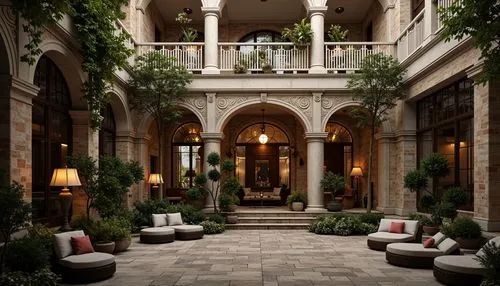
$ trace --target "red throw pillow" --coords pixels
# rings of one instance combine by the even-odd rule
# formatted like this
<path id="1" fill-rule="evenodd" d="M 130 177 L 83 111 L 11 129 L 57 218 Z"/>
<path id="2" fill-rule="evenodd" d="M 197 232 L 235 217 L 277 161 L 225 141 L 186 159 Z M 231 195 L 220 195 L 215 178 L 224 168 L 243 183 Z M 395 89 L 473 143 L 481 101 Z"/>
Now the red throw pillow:
<path id="1" fill-rule="evenodd" d="M 403 222 L 391 222 L 390 228 L 389 231 L 391 233 L 404 233 L 405 223 Z"/>
<path id="2" fill-rule="evenodd" d="M 424 241 L 423 246 L 425 248 L 431 248 L 433 247 L 435 242 L 434 238 L 428 238 L 428 239 Z"/>
<path id="3" fill-rule="evenodd" d="M 71 243 L 74 253 L 77 255 L 88 253 L 92 253 L 95 252 L 91 243 L 90 239 L 88 235 L 84 236 L 76 237 L 71 237 Z"/>

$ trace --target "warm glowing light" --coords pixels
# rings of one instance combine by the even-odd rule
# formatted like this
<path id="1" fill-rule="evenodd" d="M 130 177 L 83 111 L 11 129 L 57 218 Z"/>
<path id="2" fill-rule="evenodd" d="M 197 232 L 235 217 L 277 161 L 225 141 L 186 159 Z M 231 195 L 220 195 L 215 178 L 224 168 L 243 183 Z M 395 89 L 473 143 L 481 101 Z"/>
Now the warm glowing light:
<path id="1" fill-rule="evenodd" d="M 163 183 L 163 179 L 161 174 L 153 173 L 151 173 L 149 178 L 148 183 L 153 185 L 153 188 L 158 188 L 157 184 L 161 184 Z"/>
<path id="2" fill-rule="evenodd" d="M 359 167 L 353 167 L 352 171 L 351 172 L 350 176 L 354 177 L 358 177 L 363 176 L 362 169 Z"/>
<path id="3" fill-rule="evenodd" d="M 262 133 L 259 137 L 259 142 L 262 144 L 266 144 L 268 141 L 268 136 L 264 133 Z"/>
<path id="4" fill-rule="evenodd" d="M 61 147 L 68 147 L 68 145 L 63 143 L 61 143 Z"/>
<path id="5" fill-rule="evenodd" d="M 60 168 L 54 170 L 52 178 L 50 183 L 49 186 L 60 186 L 64 187 L 62 192 L 69 191 L 67 187 L 70 186 L 81 186 L 81 183 L 79 179 L 77 169 L 71 168 Z"/>

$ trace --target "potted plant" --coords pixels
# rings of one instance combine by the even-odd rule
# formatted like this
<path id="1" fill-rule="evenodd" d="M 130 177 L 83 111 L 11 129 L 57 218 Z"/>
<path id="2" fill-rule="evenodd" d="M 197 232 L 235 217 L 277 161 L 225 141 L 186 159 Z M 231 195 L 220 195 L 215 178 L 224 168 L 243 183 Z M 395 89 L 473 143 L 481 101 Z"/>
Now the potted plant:
<path id="1" fill-rule="evenodd" d="M 404 187 L 409 189 L 412 192 L 416 192 L 424 190 L 427 188 L 428 179 L 425 173 L 419 170 L 412 170 L 407 173 L 404 178 Z"/>
<path id="2" fill-rule="evenodd" d="M 483 242 L 482 234 L 480 225 L 476 222 L 469 218 L 463 218 L 459 217 L 454 220 L 447 229 L 446 234 L 457 241 L 461 248 L 468 249 L 479 249 Z"/>
<path id="3" fill-rule="evenodd" d="M 194 28 L 188 26 L 188 25 L 192 20 L 187 13 L 183 12 L 182 12 L 177 15 L 177 16 L 175 20 L 181 27 L 182 34 L 181 39 L 182 42 L 189 42 L 187 43 L 195 42 L 198 36 L 198 31 Z M 187 47 L 187 49 L 193 49 L 193 47 Z M 196 50 L 196 46 L 194 46 L 194 50 Z"/>
<path id="4" fill-rule="evenodd" d="M 341 26 L 339 25 L 334 25 L 332 24 L 328 30 L 327 34 L 331 42 L 342 42 L 346 41 L 347 37 L 348 30 L 343 30 Z"/>
<path id="5" fill-rule="evenodd" d="M 244 59 L 240 58 L 237 63 L 233 66 L 233 72 L 236 74 L 246 74 L 248 71 L 248 62 Z"/>
<path id="6" fill-rule="evenodd" d="M 94 248 L 96 252 L 100 252 L 112 254 L 115 248 L 115 242 L 111 238 L 113 230 L 113 227 L 109 221 L 105 219 L 97 221 L 91 229 L 91 233 L 88 234 L 94 242 Z"/>
<path id="7" fill-rule="evenodd" d="M 109 239 L 115 242 L 115 246 L 114 253 L 122 252 L 128 249 L 131 244 L 131 223 L 125 218 L 115 217 L 109 219 L 112 226 L 112 231 Z"/>
<path id="8" fill-rule="evenodd" d="M 287 197 L 287 199 L 286 203 L 290 206 L 293 211 L 302 211 L 304 210 L 304 206 L 306 201 L 305 194 L 300 192 L 293 192 L 292 194 Z"/>
<path id="9" fill-rule="evenodd" d="M 345 188 L 345 180 L 343 176 L 334 173 L 329 171 L 325 173 L 320 183 L 321 188 L 326 192 L 331 192 L 333 198 L 327 205 L 327 209 L 330 211 L 341 211 L 343 206 L 342 203 L 342 196 L 339 201 L 335 198 L 344 194 Z"/>
<path id="10" fill-rule="evenodd" d="M 282 37 L 291 40 L 297 48 L 305 48 L 305 46 L 311 43 L 313 37 L 313 33 L 312 28 L 310 23 L 306 22 L 305 18 L 298 23 L 294 24 L 293 28 L 284 28 L 282 32 Z"/>
<path id="11" fill-rule="evenodd" d="M 188 203 L 192 205 L 197 209 L 203 209 L 205 205 L 205 203 L 206 191 L 202 188 L 195 187 L 188 189 L 186 192 L 186 196 L 188 199 Z"/>

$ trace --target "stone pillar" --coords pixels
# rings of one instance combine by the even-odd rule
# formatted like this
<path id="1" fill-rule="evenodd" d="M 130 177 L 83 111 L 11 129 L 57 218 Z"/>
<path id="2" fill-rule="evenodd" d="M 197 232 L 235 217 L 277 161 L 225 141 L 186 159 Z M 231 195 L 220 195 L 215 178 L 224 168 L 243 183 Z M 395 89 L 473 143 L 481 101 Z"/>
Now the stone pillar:
<path id="1" fill-rule="evenodd" d="M 223 137 L 223 133 L 213 133 L 203 132 L 200 134 L 202 138 L 204 143 L 203 156 L 203 164 L 204 172 L 208 179 L 208 173 L 212 168 L 207 161 L 208 155 L 213 152 L 220 154 L 220 144 Z M 209 210 L 213 210 L 213 199 L 209 194 L 206 201 L 205 208 Z M 208 180 L 206 185 L 207 189 L 211 190 L 212 185 L 210 180 Z M 218 202 L 215 203 L 218 205 Z"/>
<path id="2" fill-rule="evenodd" d="M 412 212 L 417 212 L 417 205 L 416 194 L 409 191 L 404 188 L 404 178 L 408 172 L 416 169 L 417 167 L 416 163 L 417 159 L 416 132 L 415 130 L 405 130 L 396 132 L 396 148 L 397 152 L 395 155 L 396 159 L 395 164 L 395 169 L 391 170 L 395 176 L 395 187 L 392 193 L 395 197 L 395 213 L 399 215 L 405 216 Z"/>
<path id="3" fill-rule="evenodd" d="M 116 152 L 116 156 L 126 162 L 134 160 L 133 155 L 133 145 L 134 139 L 129 132 L 118 132 L 116 135 L 115 146 Z M 138 186 L 140 184 L 133 184 L 130 189 L 126 199 L 126 203 L 128 207 L 132 207 L 134 202 L 140 199 L 138 195 Z"/>
<path id="4" fill-rule="evenodd" d="M 378 203 L 377 210 L 378 210 L 386 214 L 395 214 L 396 212 L 394 200 L 395 196 L 394 191 L 391 184 L 393 175 L 394 174 L 393 170 L 395 166 L 394 154 L 391 152 L 394 148 L 394 135 L 391 133 L 382 133 L 377 136 L 378 145 L 377 146 L 378 158 L 377 162 L 378 176 L 378 195 L 377 199 Z"/>
<path id="5" fill-rule="evenodd" d="M 149 136 L 147 136 L 140 138 L 135 138 L 134 144 L 137 154 L 135 159 L 145 168 L 145 173 L 144 171 L 145 176 L 144 181 L 139 183 L 137 187 L 137 196 L 138 200 L 142 201 L 146 200 L 150 198 L 148 181 L 150 173 L 149 164 L 149 159 L 148 146 L 151 139 Z M 165 177 L 164 180 L 165 182 Z"/>
<path id="6" fill-rule="evenodd" d="M 490 231 L 500 231 L 500 153 L 497 151 L 500 150 L 500 81 L 496 80 L 485 84 L 486 85 L 478 84 L 474 86 L 474 220 L 480 224 L 483 230 Z M 469 76 L 473 78 L 479 75 L 482 70 L 482 66 L 476 66 L 467 72 Z"/>
<path id="7" fill-rule="evenodd" d="M 313 39 L 311 45 L 311 63 L 309 73 L 327 73 L 324 64 L 324 16 L 327 10 L 327 6 L 319 6 L 317 7 L 309 7 L 308 12 L 310 16 L 311 27 L 313 32 Z"/>
<path id="8" fill-rule="evenodd" d="M 90 112 L 86 110 L 73 110 L 69 112 L 73 123 L 72 155 L 80 154 L 87 155 L 97 160 L 99 156 L 99 142 L 98 131 L 92 130 L 90 123 Z M 77 216 L 86 212 L 86 204 L 87 196 L 80 188 L 74 187 L 72 188 L 73 194 L 73 215 Z"/>
<path id="9" fill-rule="evenodd" d="M 26 201 L 31 201 L 32 181 L 32 128 L 31 124 L 32 120 L 32 98 L 38 95 L 39 88 L 27 82 L 18 79 L 9 75 L 0 75 L 0 130 L 0 155 L 0 169 L 6 172 L 8 181 L 16 181 L 24 186 L 25 191 L 24 196 Z"/>
<path id="10" fill-rule="evenodd" d="M 311 212 L 323 212 L 327 210 L 324 207 L 324 196 L 323 191 L 320 187 L 320 182 L 322 178 L 324 170 L 324 141 L 328 134 L 325 132 L 308 132 L 305 136 L 307 143 L 307 197 L 308 199 L 306 211 Z"/>
<path id="11" fill-rule="evenodd" d="M 434 3 L 438 1 L 432 0 L 425 0 L 424 23 L 424 44 L 429 41 L 435 36 L 435 32 L 437 29 L 438 23 L 437 4 Z"/>
<path id="12" fill-rule="evenodd" d="M 202 7 L 201 9 L 204 16 L 205 23 L 204 30 L 205 45 L 204 48 L 204 61 L 205 63 L 204 68 L 202 71 L 203 74 L 219 74 L 220 72 L 218 65 L 218 20 L 221 14 L 221 8 L 217 7 Z"/>

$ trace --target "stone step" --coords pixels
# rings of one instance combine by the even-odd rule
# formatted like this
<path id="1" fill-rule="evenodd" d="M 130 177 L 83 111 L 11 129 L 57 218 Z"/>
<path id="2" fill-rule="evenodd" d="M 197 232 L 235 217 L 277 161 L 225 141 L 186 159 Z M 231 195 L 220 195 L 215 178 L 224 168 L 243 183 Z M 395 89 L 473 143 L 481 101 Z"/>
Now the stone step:
<path id="1" fill-rule="evenodd" d="M 264 230 L 287 229 L 308 229 L 309 224 L 307 223 L 238 223 L 236 224 L 226 224 L 226 229 L 231 230 L 231 229 L 244 230 Z"/>
<path id="2" fill-rule="evenodd" d="M 253 212 L 249 211 L 240 211 L 236 211 L 231 214 L 237 215 L 239 217 L 303 217 L 312 218 L 316 217 L 319 213 L 298 212 L 286 211 L 270 211 L 266 212 L 262 211 Z"/>
<path id="3" fill-rule="evenodd" d="M 239 222 L 242 223 L 248 223 L 257 224 L 268 223 L 281 224 L 286 223 L 284 224 L 291 223 L 307 223 L 307 224 L 314 220 L 314 217 L 296 217 L 284 216 L 280 217 L 280 216 L 276 217 L 266 216 L 251 216 L 253 217 L 247 216 L 249 217 L 238 217 Z"/>

